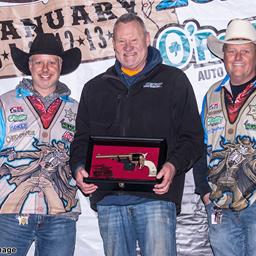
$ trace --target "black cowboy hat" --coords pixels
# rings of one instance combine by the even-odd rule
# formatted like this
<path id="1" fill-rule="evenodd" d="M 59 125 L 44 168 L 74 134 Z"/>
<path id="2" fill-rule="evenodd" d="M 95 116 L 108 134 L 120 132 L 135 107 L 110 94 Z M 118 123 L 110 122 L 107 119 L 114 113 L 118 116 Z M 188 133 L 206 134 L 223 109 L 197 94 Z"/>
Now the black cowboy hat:
<path id="1" fill-rule="evenodd" d="M 11 47 L 11 54 L 13 61 L 15 65 L 20 71 L 26 75 L 31 75 L 29 68 L 29 57 L 36 54 L 41 54 L 56 55 L 62 58 L 63 61 L 62 64 L 61 74 L 64 75 L 72 72 L 78 67 L 81 62 L 81 52 L 79 48 L 75 47 L 68 50 L 64 51 L 61 41 L 51 33 L 39 33 L 36 37 L 32 43 L 30 49 L 29 54 L 23 51 L 16 47 Z"/>

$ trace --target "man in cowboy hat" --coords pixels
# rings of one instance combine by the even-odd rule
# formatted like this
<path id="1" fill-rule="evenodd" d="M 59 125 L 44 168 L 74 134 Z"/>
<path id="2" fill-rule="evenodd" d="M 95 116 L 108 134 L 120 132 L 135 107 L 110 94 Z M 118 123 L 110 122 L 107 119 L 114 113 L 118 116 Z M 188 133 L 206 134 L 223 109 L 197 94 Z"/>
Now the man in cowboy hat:
<path id="1" fill-rule="evenodd" d="M 256 176 L 256 70 L 256 30 L 248 20 L 234 19 L 228 24 L 224 40 L 220 40 L 213 36 L 208 37 L 208 46 L 212 53 L 223 60 L 227 74 L 223 80 L 213 85 L 208 91 L 205 97 L 202 110 L 202 119 L 205 130 L 205 156 L 193 167 L 196 186 L 196 193 L 200 194 L 206 206 L 208 217 L 210 242 L 215 256 L 239 256 L 243 255 L 250 256 L 256 255 Z"/>
<path id="2" fill-rule="evenodd" d="M 77 48 L 64 51 L 62 44 L 53 34 L 47 33 L 37 34 L 32 44 L 29 53 L 24 52 L 16 47 L 11 48 L 11 54 L 15 65 L 24 75 L 31 75 L 32 79 L 24 78 L 15 88 L 0 97 L 0 213 L 0 248 L 11 248 L 18 255 L 25 255 L 34 240 L 36 254 L 51 256 L 70 256 L 74 254 L 76 231 L 76 221 L 80 212 L 80 207 L 77 195 L 77 188 L 71 174 L 69 166 L 69 147 L 75 131 L 75 120 L 78 103 L 70 97 L 70 89 L 64 84 L 59 81 L 60 75 L 70 73 L 78 67 L 81 61 L 81 51 Z"/>

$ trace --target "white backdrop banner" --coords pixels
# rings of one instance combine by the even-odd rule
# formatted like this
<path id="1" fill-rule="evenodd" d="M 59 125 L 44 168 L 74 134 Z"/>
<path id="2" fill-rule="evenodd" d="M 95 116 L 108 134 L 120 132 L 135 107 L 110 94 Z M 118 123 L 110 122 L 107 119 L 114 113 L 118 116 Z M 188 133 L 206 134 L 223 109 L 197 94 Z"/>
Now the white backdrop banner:
<path id="1" fill-rule="evenodd" d="M 112 48 L 112 31 L 113 25 L 117 18 L 124 13 L 133 12 L 139 15 L 144 20 L 151 35 L 151 44 L 160 50 L 165 64 L 175 66 L 183 70 L 189 78 L 193 86 L 197 99 L 199 110 L 201 106 L 203 97 L 210 85 L 224 77 L 225 71 L 223 64 L 208 51 L 206 44 L 206 40 L 209 35 L 215 35 L 221 38 L 225 35 L 225 29 L 230 19 L 239 18 L 250 20 L 256 27 L 256 1 L 246 0 L 158 0 L 58 0 L 5 0 L 0 2 L 0 35 L 1 39 L 0 56 L 0 94 L 14 88 L 22 77 L 13 64 L 9 49 L 15 45 L 25 51 L 29 51 L 29 47 L 36 34 L 42 32 L 52 32 L 62 40 L 65 50 L 74 47 L 79 47 L 82 52 L 82 63 L 76 71 L 71 74 L 61 77 L 61 81 L 67 84 L 72 91 L 72 96 L 78 101 L 84 84 L 90 79 L 98 74 L 103 72 L 114 63 L 114 52 Z M 187 173 L 181 214 L 178 218 L 177 233 L 178 256 L 188 256 L 192 255 L 201 256 L 212 255 L 207 236 L 207 227 L 205 211 L 199 197 L 194 194 L 194 185 L 192 171 Z M 82 205 L 82 213 L 77 224 L 77 240 L 75 256 L 87 255 L 104 256 L 102 242 L 99 233 L 96 213 L 91 210 L 87 199 L 80 194 Z M 33 247 L 28 254 L 33 256 Z"/>

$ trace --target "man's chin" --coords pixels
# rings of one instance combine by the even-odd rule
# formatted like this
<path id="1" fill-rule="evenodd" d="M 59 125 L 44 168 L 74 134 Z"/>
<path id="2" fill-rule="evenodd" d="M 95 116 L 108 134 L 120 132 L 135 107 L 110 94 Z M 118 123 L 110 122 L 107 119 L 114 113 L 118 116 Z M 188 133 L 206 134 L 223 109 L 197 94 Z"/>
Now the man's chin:
<path id="1" fill-rule="evenodd" d="M 125 64 L 121 66 L 126 69 L 135 71 L 139 70 L 139 67 L 138 66 L 133 64 L 134 62 L 133 63 L 129 64 L 131 63 L 123 63 Z"/>

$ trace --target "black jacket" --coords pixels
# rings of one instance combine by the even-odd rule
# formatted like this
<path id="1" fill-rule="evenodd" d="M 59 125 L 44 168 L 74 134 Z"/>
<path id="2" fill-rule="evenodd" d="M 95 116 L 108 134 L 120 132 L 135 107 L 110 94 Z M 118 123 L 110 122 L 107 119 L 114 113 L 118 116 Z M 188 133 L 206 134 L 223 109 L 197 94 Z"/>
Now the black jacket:
<path id="1" fill-rule="evenodd" d="M 119 78 L 114 66 L 110 68 L 104 73 L 99 75 L 87 83 L 83 89 L 79 105 L 76 123 L 76 134 L 73 142 L 71 146 L 71 155 L 70 162 L 72 171 L 74 176 L 78 166 L 85 164 L 86 150 L 88 143 L 88 139 L 90 135 L 105 136 L 120 136 L 154 138 L 166 138 L 168 147 L 167 161 L 172 163 L 177 169 L 177 173 L 169 190 L 169 192 L 163 195 L 157 195 L 153 193 L 133 193 L 144 197 L 171 201 L 176 203 L 178 213 L 179 212 L 183 192 L 185 172 L 191 168 L 193 164 L 202 154 L 203 142 L 203 131 L 192 86 L 184 73 L 180 70 L 176 68 L 158 63 L 151 71 L 144 75 L 134 84 L 128 88 Z M 97 191 L 90 197 L 93 209 L 97 202 L 110 192 Z"/>

